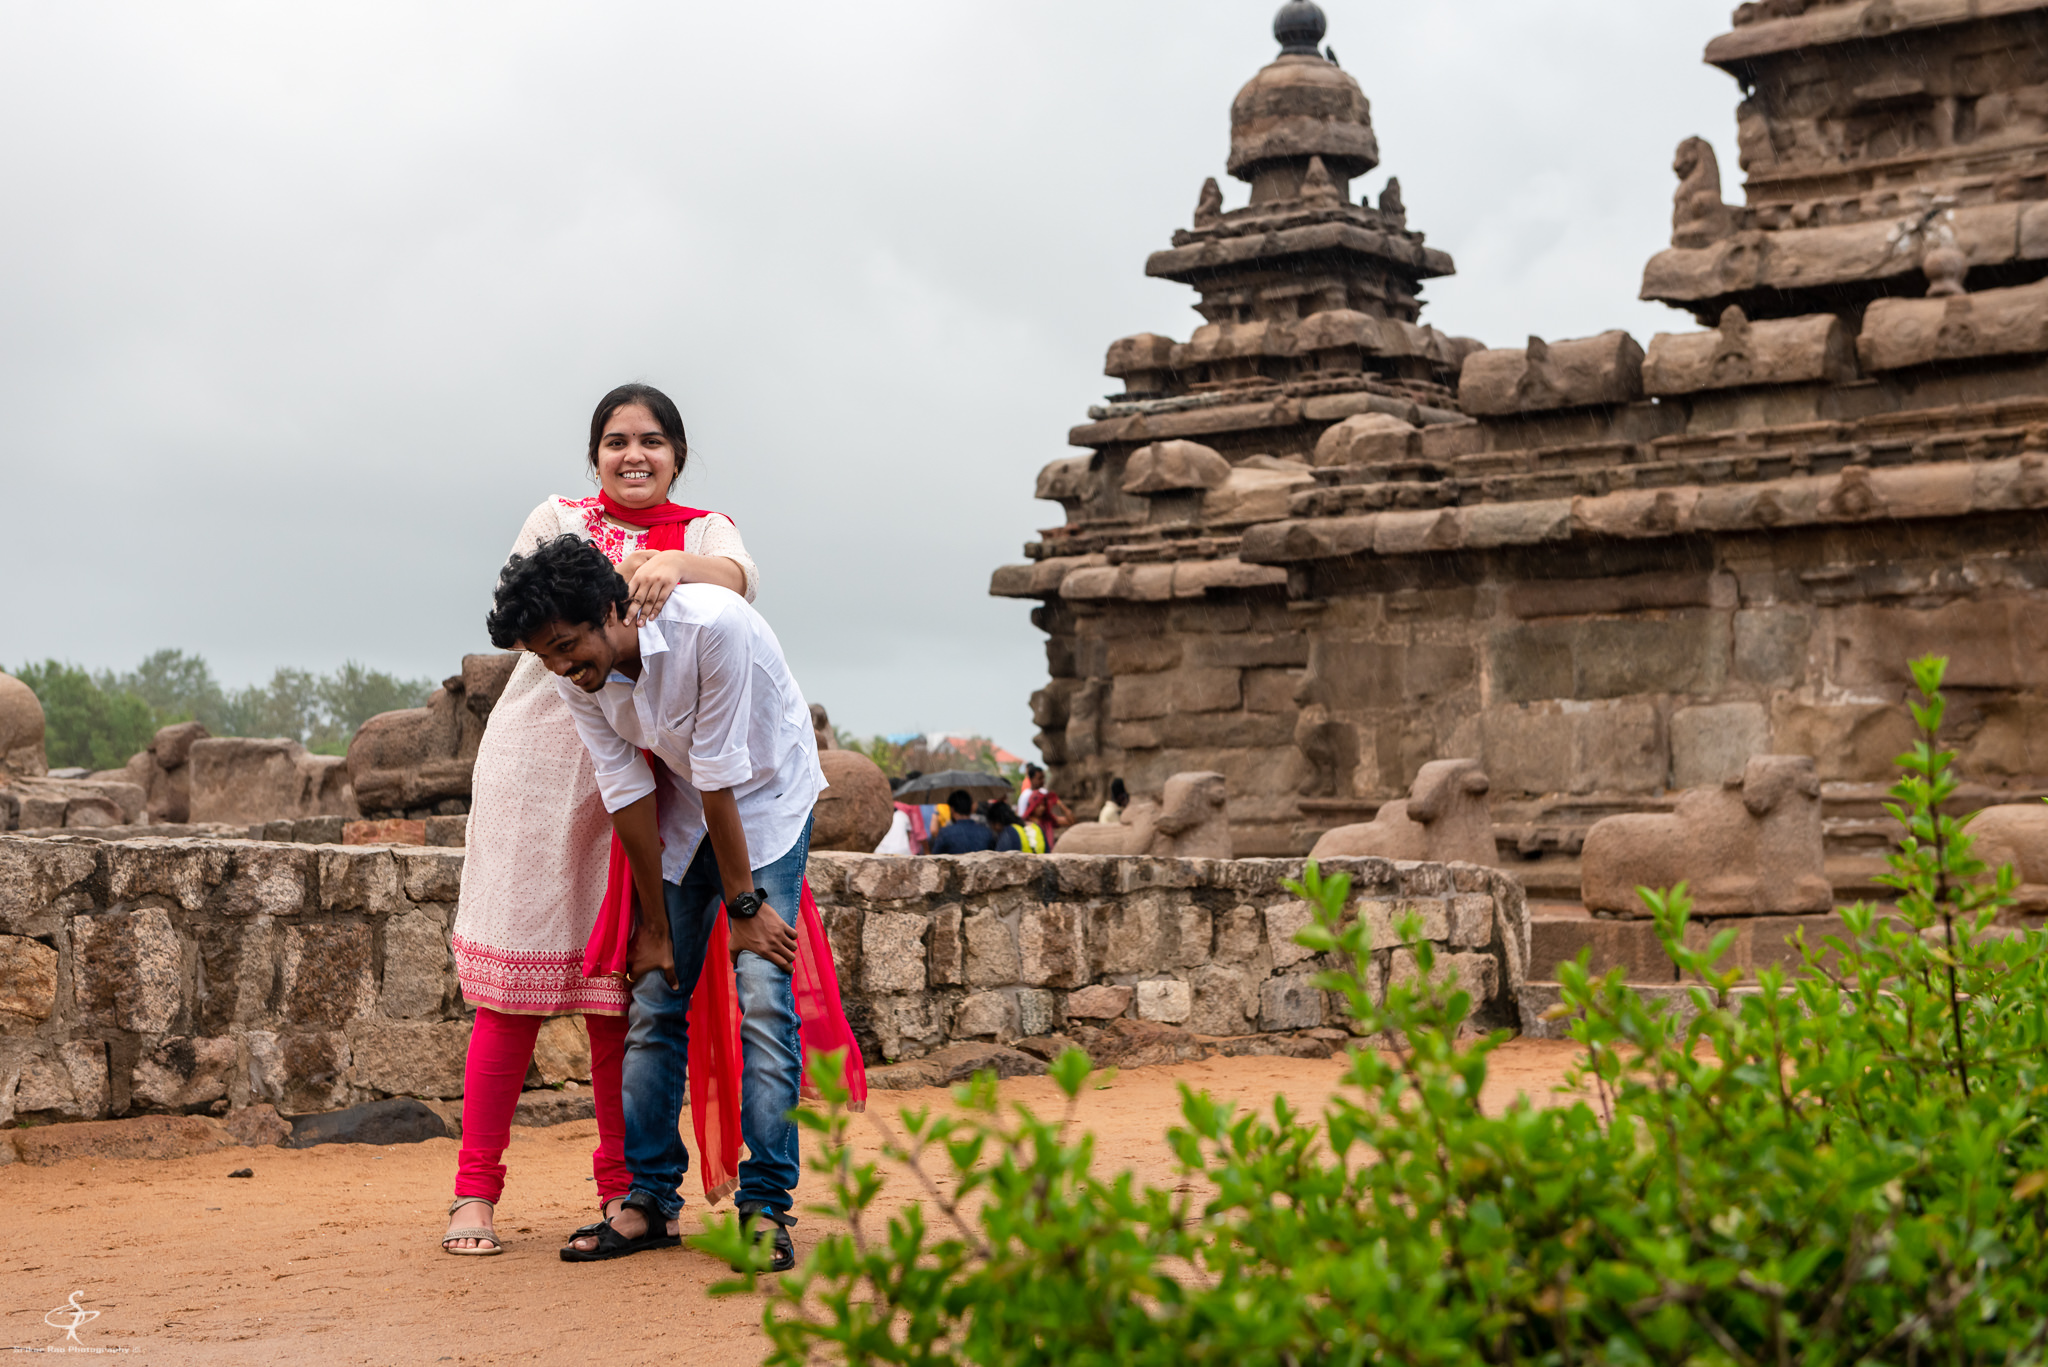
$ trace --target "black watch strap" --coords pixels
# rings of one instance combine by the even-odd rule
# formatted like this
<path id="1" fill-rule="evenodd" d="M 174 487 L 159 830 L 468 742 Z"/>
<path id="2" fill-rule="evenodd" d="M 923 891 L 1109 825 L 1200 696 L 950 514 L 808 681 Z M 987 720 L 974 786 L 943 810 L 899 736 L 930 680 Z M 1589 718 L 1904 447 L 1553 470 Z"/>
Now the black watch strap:
<path id="1" fill-rule="evenodd" d="M 766 890 L 758 888 L 751 892 L 742 894 L 728 902 L 727 909 L 729 917 L 741 919 L 750 919 L 756 916 L 767 900 Z"/>

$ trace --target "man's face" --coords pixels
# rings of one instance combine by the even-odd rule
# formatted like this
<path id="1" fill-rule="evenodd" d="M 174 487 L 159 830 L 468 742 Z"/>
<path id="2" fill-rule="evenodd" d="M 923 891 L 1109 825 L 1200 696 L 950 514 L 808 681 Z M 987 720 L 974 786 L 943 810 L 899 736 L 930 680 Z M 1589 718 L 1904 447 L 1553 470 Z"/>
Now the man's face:
<path id="1" fill-rule="evenodd" d="M 619 663 L 620 653 L 603 628 L 555 621 L 543 626 L 530 638 L 519 643 L 522 648 L 538 656 L 549 671 L 568 680 L 586 692 L 598 692 Z"/>

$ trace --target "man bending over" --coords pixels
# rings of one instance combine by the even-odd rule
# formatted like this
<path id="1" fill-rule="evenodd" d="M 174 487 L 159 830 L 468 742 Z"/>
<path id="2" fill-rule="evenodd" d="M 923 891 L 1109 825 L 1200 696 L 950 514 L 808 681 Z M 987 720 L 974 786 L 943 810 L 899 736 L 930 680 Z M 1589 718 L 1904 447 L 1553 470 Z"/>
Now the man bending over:
<path id="1" fill-rule="evenodd" d="M 726 905 L 742 1021 L 742 1136 L 750 1156 L 739 1165 L 736 1207 L 755 1241 L 772 1236 L 772 1270 L 794 1266 L 789 1210 L 799 1174 L 798 1130 L 790 1115 L 798 1101 L 802 1059 L 791 972 L 814 800 L 825 787 L 809 711 L 769 625 L 742 597 L 718 585 L 681 583 L 650 623 L 625 626 L 626 584 L 603 554 L 579 538 L 565 535 L 511 559 L 501 573 L 488 626 L 494 645 L 534 652 L 553 674 L 594 762 L 598 788 L 631 866 L 638 910 L 628 975 L 634 990 L 623 1078 L 626 1161 L 635 1181 L 623 1207 L 597 1237 L 580 1239 L 561 1251 L 565 1261 L 597 1260 L 679 1243 L 665 1225 L 681 1212 L 680 1184 L 690 1162 L 678 1125 L 687 1075 L 689 1010 L 720 900 Z"/>

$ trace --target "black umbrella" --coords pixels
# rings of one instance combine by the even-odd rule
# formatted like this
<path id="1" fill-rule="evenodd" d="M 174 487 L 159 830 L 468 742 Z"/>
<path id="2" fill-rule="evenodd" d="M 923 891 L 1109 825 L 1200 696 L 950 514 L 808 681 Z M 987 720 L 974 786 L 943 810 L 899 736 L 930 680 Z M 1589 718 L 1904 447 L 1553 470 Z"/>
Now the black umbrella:
<path id="1" fill-rule="evenodd" d="M 894 800 L 907 803 L 944 802 L 952 791 L 963 790 L 976 799 L 1008 798 L 1011 790 L 1009 782 L 1000 775 L 979 771 L 951 770 L 922 776 L 906 782 L 893 792 Z"/>

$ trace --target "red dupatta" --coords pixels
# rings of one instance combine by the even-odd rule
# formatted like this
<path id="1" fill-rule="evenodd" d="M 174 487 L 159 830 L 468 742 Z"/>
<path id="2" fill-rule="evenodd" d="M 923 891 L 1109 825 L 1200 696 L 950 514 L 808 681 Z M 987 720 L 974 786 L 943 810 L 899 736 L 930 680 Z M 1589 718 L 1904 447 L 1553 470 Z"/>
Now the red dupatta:
<path id="1" fill-rule="evenodd" d="M 689 1010 L 689 1096 L 705 1196 L 713 1205 L 736 1188 L 740 1146 L 741 1016 L 733 974 L 711 966 L 729 964 L 732 953 L 723 902 L 714 911 L 714 924 Z M 854 1110 L 864 1109 L 867 1091 L 863 1058 L 844 1013 L 831 949 L 807 877 L 802 884 L 797 928 L 798 944 L 792 984 L 805 1057 L 844 1050 L 844 1078 Z M 634 892 L 630 865 L 616 833 L 612 838 L 605 896 L 585 953 L 583 971 L 586 978 L 624 972 L 629 958 Z M 683 550 L 686 524 L 709 513 L 667 502 L 647 509 L 628 508 L 601 491 L 600 506 L 615 520 L 649 529 L 643 546 L 653 550 Z M 801 1093 L 816 1096 L 806 1069 Z"/>

